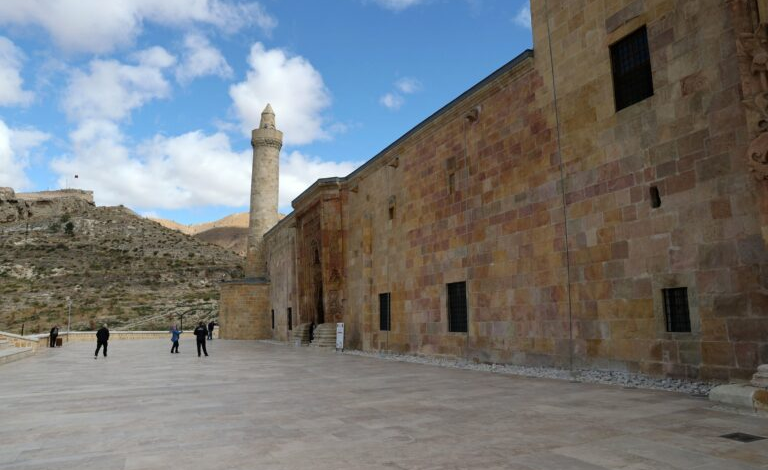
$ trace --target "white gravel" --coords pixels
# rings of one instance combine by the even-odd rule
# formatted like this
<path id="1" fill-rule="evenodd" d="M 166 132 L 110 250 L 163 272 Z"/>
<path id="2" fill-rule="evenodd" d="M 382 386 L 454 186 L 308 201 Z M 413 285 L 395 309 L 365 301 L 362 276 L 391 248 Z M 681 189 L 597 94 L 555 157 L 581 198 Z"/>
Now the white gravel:
<path id="1" fill-rule="evenodd" d="M 629 388 L 651 389 L 669 391 L 688 394 L 699 397 L 705 397 L 713 387 L 720 384 L 712 382 L 691 381 L 680 379 L 651 377 L 646 375 L 615 371 L 580 369 L 573 371 L 548 367 L 533 367 L 525 366 L 475 363 L 464 360 L 425 356 L 418 356 L 379 352 L 370 352 L 355 350 L 345 350 L 342 354 L 376 358 L 387 360 L 461 369 L 522 376 L 528 377 L 575 381 L 575 382 L 617 385 Z"/>

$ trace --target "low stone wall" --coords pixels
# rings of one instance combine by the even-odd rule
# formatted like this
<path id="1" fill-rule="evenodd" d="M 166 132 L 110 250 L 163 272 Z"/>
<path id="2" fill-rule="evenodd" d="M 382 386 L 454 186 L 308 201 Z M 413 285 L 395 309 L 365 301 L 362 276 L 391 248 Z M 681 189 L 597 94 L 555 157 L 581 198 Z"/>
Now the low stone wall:
<path id="1" fill-rule="evenodd" d="M 167 331 L 110 331 L 109 341 L 120 340 L 137 340 L 160 339 L 168 339 L 171 334 Z M 61 333 L 59 335 L 65 343 L 69 340 L 73 342 L 96 341 L 96 331 L 81 332 Z M 193 330 L 184 330 L 183 334 L 192 336 Z M 219 338 L 219 329 L 214 329 L 214 338 Z M 48 338 L 48 333 L 43 337 Z"/>
<path id="2" fill-rule="evenodd" d="M 0 332 L 0 340 L 8 340 L 14 347 L 21 348 L 32 348 L 33 351 L 36 352 L 41 344 L 41 342 L 37 336 L 22 336 L 10 333 L 4 332 Z"/>
<path id="3" fill-rule="evenodd" d="M 169 331 L 119 331 L 115 330 L 110 332 L 110 341 L 119 340 L 136 340 L 159 339 L 166 339 L 170 337 Z M 28 344 L 23 343 L 23 341 L 33 342 L 46 347 L 49 345 L 49 334 L 39 334 L 24 337 L 7 333 L 0 332 L 0 338 L 5 339 L 17 338 L 18 344 L 14 342 L 17 347 L 32 347 Z M 68 341 L 77 342 L 81 342 L 96 341 L 96 331 L 74 331 L 70 333 L 62 332 L 57 336 L 62 339 L 65 346 Z M 219 339 L 219 329 L 215 328 L 213 336 L 215 339 Z M 193 330 L 185 330 L 181 333 L 192 336 Z M 35 350 L 39 346 L 34 346 Z"/>

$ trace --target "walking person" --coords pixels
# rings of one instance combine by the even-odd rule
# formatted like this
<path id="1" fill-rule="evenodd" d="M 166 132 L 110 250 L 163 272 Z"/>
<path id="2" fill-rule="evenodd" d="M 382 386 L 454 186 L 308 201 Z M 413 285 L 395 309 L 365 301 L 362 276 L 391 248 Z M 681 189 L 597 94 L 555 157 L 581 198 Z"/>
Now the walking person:
<path id="1" fill-rule="evenodd" d="M 58 325 L 54 325 L 52 329 L 50 331 L 50 340 L 49 347 L 56 347 L 56 341 L 58 336 L 59 330 L 59 329 Z"/>
<path id="2" fill-rule="evenodd" d="M 179 353 L 178 349 L 179 347 L 179 339 L 181 333 L 183 333 L 179 330 L 178 330 L 176 325 L 173 325 L 170 330 L 171 335 L 172 347 L 170 352 L 173 354 L 174 353 Z"/>
<path id="3" fill-rule="evenodd" d="M 195 329 L 194 334 L 196 337 L 196 341 L 198 356 L 199 358 L 201 355 L 201 348 L 206 357 L 208 356 L 206 345 L 206 339 L 208 332 L 204 323 L 201 321 Z"/>
<path id="4" fill-rule="evenodd" d="M 208 340 L 213 340 L 213 333 L 215 325 L 215 321 L 211 320 L 208 325 Z"/>
<path id="5" fill-rule="evenodd" d="M 94 359 L 97 359 L 99 351 L 103 345 L 103 355 L 106 359 L 107 355 L 107 350 L 109 335 L 108 325 L 104 324 L 96 333 L 97 341 L 97 347 L 95 352 Z"/>

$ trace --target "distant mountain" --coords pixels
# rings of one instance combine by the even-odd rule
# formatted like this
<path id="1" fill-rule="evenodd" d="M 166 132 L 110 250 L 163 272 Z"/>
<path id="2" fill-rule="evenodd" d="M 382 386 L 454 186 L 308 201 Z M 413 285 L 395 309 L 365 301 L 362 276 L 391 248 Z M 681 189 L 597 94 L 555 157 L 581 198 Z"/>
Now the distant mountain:
<path id="1" fill-rule="evenodd" d="M 244 257 L 246 253 L 247 240 L 249 221 L 249 212 L 243 212 L 230 215 L 218 220 L 211 222 L 189 225 L 185 225 L 170 220 L 154 218 L 149 219 L 163 226 L 195 237 L 206 242 L 219 246 L 232 251 L 240 256 Z"/>
<path id="2" fill-rule="evenodd" d="M 232 227 L 247 228 L 249 225 L 249 212 L 243 212 L 230 215 L 215 221 L 203 223 L 188 225 L 181 224 L 171 220 L 156 218 L 148 218 L 168 228 L 176 230 L 189 235 L 195 235 L 214 228 L 225 227 Z"/>
<path id="3" fill-rule="evenodd" d="M 207 242 L 230 250 L 245 258 L 247 245 L 248 231 L 248 227 L 222 226 L 224 227 L 215 227 L 195 234 L 194 237 Z"/>
<path id="4" fill-rule="evenodd" d="M 23 324 L 25 333 L 47 332 L 54 323 L 66 328 L 67 318 L 67 296 L 72 299 L 72 329 L 91 329 L 99 323 L 109 323 L 111 327 L 139 329 L 166 328 L 170 322 L 178 322 L 183 313 L 185 327 L 193 321 L 216 317 L 218 313 L 218 286 L 221 281 L 241 277 L 243 259 L 230 250 L 168 228 L 142 217 L 123 207 L 95 207 L 88 195 L 62 191 L 43 194 L 16 194 L 8 188 L 0 188 L 0 298 L 0 330 L 20 333 Z"/>

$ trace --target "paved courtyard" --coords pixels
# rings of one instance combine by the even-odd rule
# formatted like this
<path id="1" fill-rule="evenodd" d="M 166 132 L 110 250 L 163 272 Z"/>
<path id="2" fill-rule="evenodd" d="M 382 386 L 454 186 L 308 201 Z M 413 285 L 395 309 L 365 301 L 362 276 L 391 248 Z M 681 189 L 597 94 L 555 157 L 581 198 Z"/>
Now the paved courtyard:
<path id="1" fill-rule="evenodd" d="M 185 339 L 179 355 L 169 355 L 169 341 L 112 341 L 108 360 L 92 358 L 93 344 L 81 342 L 0 367 L 0 469 L 318 469 L 519 469 L 523 470 L 672 469 L 732 470 L 768 469 L 768 440 L 744 444 L 718 437 L 725 433 L 741 432 L 768 436 L 768 420 L 710 410 L 708 401 L 671 393 L 516 377 L 387 361 L 266 343 L 214 340 L 208 358 L 197 359 L 192 340 Z"/>

